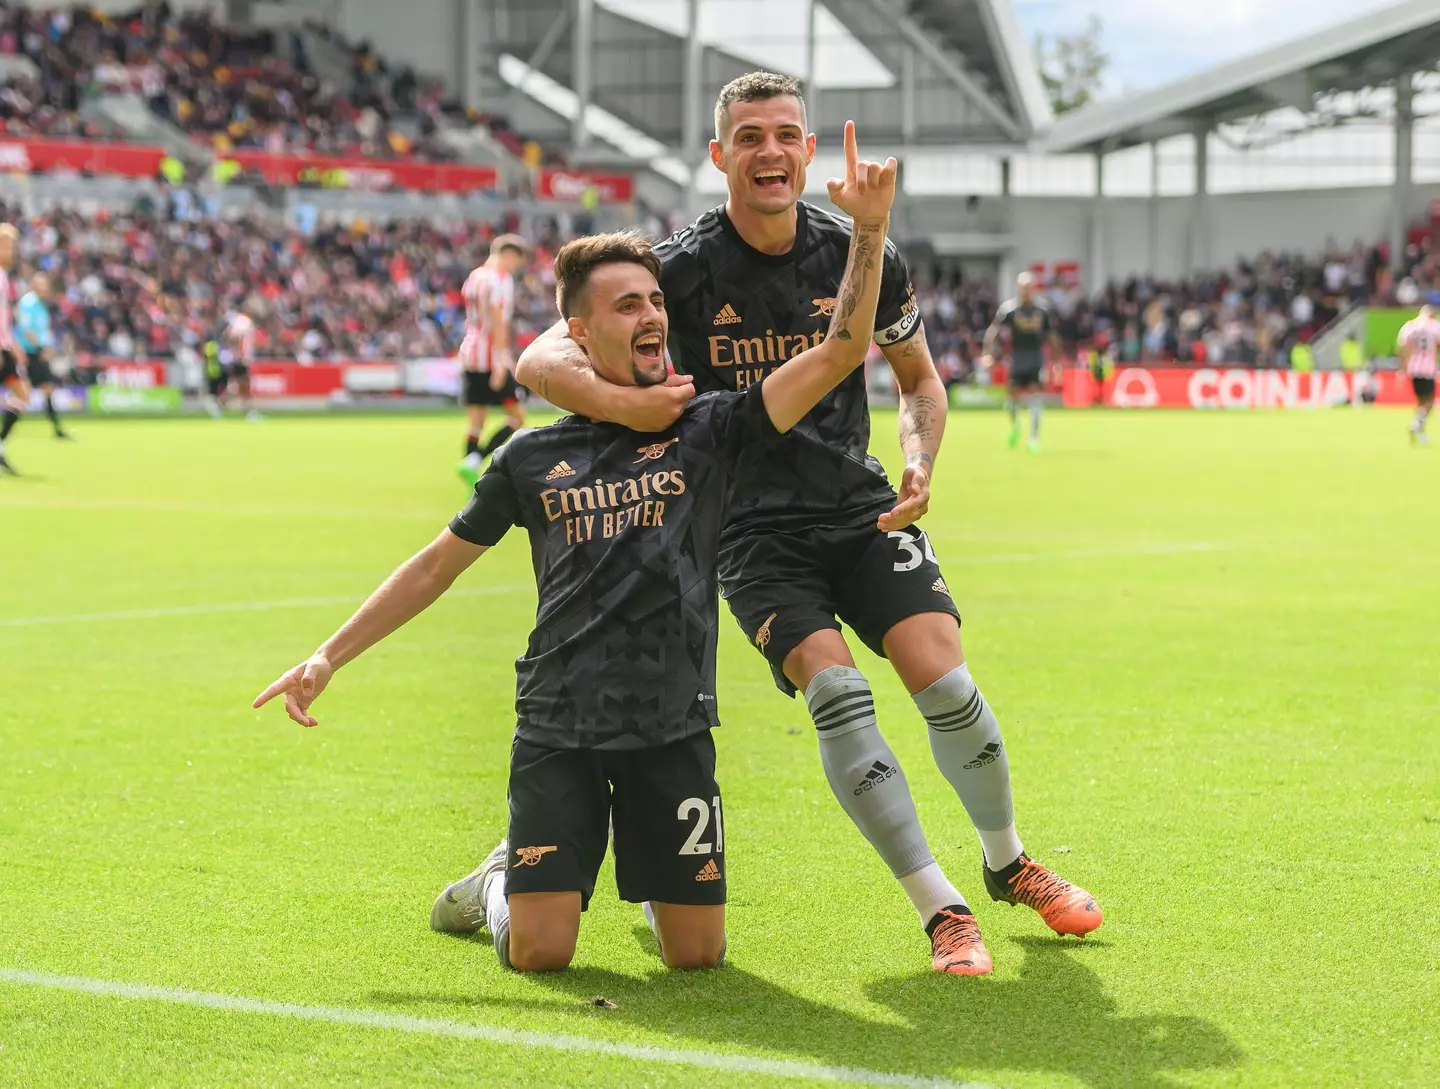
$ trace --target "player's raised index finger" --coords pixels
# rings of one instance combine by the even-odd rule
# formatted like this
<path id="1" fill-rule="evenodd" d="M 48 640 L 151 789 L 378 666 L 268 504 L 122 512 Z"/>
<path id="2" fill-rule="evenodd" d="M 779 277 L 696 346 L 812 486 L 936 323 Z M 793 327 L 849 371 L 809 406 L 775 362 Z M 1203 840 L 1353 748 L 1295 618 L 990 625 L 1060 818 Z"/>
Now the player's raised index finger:
<path id="1" fill-rule="evenodd" d="M 844 133 L 844 143 L 847 181 L 854 181 L 856 177 L 858 160 L 858 149 L 854 121 L 846 121 Z"/>
<path id="2" fill-rule="evenodd" d="M 252 703 L 252 707 L 259 708 L 269 701 L 281 692 L 285 690 L 287 682 L 287 677 L 282 677 L 266 688 Z"/>

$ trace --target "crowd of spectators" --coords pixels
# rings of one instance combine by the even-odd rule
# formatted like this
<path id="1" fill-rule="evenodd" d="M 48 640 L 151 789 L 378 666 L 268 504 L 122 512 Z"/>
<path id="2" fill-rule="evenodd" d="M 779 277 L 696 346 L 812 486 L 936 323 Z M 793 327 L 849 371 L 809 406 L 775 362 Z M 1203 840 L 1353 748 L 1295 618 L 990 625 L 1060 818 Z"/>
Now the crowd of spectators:
<path id="1" fill-rule="evenodd" d="M 537 244 L 517 291 L 516 332 L 523 339 L 554 320 L 552 255 L 565 240 L 590 228 L 584 217 L 520 224 L 513 214 L 496 224 L 458 223 L 448 226 L 422 221 L 286 224 L 268 212 L 219 219 L 181 190 L 171 190 L 126 212 L 87 217 L 64 209 L 33 216 L 0 206 L 0 217 L 21 227 L 18 281 L 45 270 L 58 285 L 56 320 L 64 353 L 83 364 L 89 357 L 175 357 L 197 350 L 239 308 L 252 315 L 259 327 L 261 355 L 298 360 L 420 358 L 450 355 L 464 334 L 460 289 L 468 272 L 486 258 L 490 238 L 502 231 L 525 230 Z M 1416 243 L 1398 274 L 1392 275 L 1384 247 L 1355 246 L 1316 258 L 1266 253 L 1222 271 L 1181 282 L 1134 279 L 1112 283 L 1092 298 L 1075 285 L 1045 284 L 1039 298 L 1051 309 L 1067 354 L 1101 344 L 1117 364 L 1170 362 L 1199 366 L 1286 367 L 1295 344 L 1309 341 L 1348 301 L 1415 303 L 1440 290 L 1440 270 L 1426 243 Z M 967 381 L 981 369 L 983 337 L 1002 299 L 993 283 L 920 260 L 912 269 L 929 341 L 942 375 L 948 382 Z M 651 216 L 652 231 L 674 226 L 663 217 Z"/>
<path id="2" fill-rule="evenodd" d="M 83 372 L 94 358 L 187 358 L 220 330 L 230 314 L 243 309 L 257 322 L 261 356 L 312 361 L 439 357 L 454 353 L 464 332 L 460 288 L 469 271 L 484 261 L 494 234 L 520 228 L 518 221 L 444 226 L 413 220 L 390 223 L 318 224 L 310 235 L 258 213 L 230 220 L 175 212 L 179 201 L 143 202 L 129 212 L 88 217 L 63 209 L 32 217 L 0 206 L 0 217 L 21 228 L 19 259 L 12 278 L 20 285 L 42 270 L 56 283 L 55 321 L 61 354 Z M 554 319 L 552 256 L 565 239 L 589 225 L 548 220 L 527 226 L 537 249 L 517 287 L 516 335 L 538 332 Z"/>
<path id="3" fill-rule="evenodd" d="M 1039 300 L 1051 310 L 1067 355 L 1095 346 L 1104 347 L 1115 363 L 1168 363 L 1266 368 L 1288 367 L 1294 346 L 1309 342 L 1350 303 L 1415 305 L 1440 292 L 1440 253 L 1432 255 L 1427 237 L 1411 245 L 1399 273 L 1391 271 L 1388 244 L 1368 245 L 1358 240 L 1347 250 L 1332 244 L 1320 255 L 1264 252 L 1252 259 L 1235 261 L 1229 268 L 1181 280 L 1134 277 L 1109 283 L 1096 296 L 1089 296 L 1075 283 L 1042 283 Z M 992 283 L 963 277 L 954 270 L 920 267 L 915 270 L 918 299 L 936 360 L 948 381 L 966 380 L 980 367 L 984 334 L 1001 300 Z"/>
<path id="4" fill-rule="evenodd" d="M 351 87 L 343 90 L 314 73 L 301 36 L 278 35 L 267 28 L 234 28 L 205 11 L 176 15 L 166 0 L 146 0 L 130 11 L 113 14 L 83 6 L 39 10 L 0 0 L 0 55 L 27 57 L 39 71 L 37 77 L 15 75 L 0 86 L 0 120 L 9 134 L 92 138 L 112 133 L 101 121 L 81 119 L 80 106 L 95 94 L 129 91 L 141 95 L 157 115 L 222 153 L 239 147 L 277 154 L 303 152 L 382 158 L 447 159 L 452 153 L 436 138 L 442 115 L 485 126 L 512 151 L 538 164 L 544 153 L 512 131 L 503 119 L 470 110 L 447 96 L 442 82 L 389 63 L 367 42 L 349 43 L 319 26 L 311 26 L 348 55 Z"/>

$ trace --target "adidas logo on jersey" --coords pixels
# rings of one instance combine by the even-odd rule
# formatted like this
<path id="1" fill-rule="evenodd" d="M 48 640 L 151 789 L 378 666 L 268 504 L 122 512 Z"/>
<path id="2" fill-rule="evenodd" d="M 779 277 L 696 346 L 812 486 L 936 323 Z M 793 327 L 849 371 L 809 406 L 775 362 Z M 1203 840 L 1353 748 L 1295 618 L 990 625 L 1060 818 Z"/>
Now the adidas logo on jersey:
<path id="1" fill-rule="evenodd" d="M 737 324 L 741 323 L 743 319 L 736 313 L 731 304 L 727 303 L 715 317 L 713 324 L 717 326 L 724 325 Z"/>
<path id="2" fill-rule="evenodd" d="M 896 772 L 895 768 L 877 760 L 867 772 L 853 792 L 857 796 L 868 791 L 893 776 Z"/>
<path id="3" fill-rule="evenodd" d="M 562 460 L 546 475 L 545 479 L 547 482 L 569 477 L 576 475 L 576 471 L 571 468 L 566 461 Z"/>
<path id="4" fill-rule="evenodd" d="M 705 865 L 697 874 L 695 878 L 695 882 L 703 882 L 720 880 L 722 875 L 714 860 L 710 859 Z"/>
<path id="5" fill-rule="evenodd" d="M 950 596 L 947 585 L 942 577 L 936 579 L 931 588 L 934 592 Z"/>

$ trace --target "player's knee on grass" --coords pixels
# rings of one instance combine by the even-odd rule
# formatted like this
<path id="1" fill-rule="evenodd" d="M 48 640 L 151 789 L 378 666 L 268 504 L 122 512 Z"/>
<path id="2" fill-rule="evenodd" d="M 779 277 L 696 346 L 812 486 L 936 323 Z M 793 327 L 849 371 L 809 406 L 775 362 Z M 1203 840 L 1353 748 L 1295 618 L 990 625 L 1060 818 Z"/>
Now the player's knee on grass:
<path id="1" fill-rule="evenodd" d="M 555 893 L 513 893 L 508 897 L 509 917 L 509 964 L 513 969 L 523 972 L 557 971 L 568 967 L 575 953 L 581 912 L 579 891 Z"/>
<path id="2" fill-rule="evenodd" d="M 716 967 L 723 956 L 726 943 L 723 905 L 686 905 L 652 902 L 664 962 L 669 968 L 683 970 Z"/>
<path id="3" fill-rule="evenodd" d="M 854 659 L 840 631 L 829 629 L 823 629 L 808 636 L 790 651 L 784 662 L 784 672 L 791 682 L 802 692 L 808 688 L 816 675 L 828 668 L 835 666 L 855 667 Z"/>
<path id="4" fill-rule="evenodd" d="M 883 637 L 883 646 L 887 657 L 911 695 L 922 691 L 964 663 L 959 626 L 952 614 L 940 612 L 916 614 L 896 623 Z"/>

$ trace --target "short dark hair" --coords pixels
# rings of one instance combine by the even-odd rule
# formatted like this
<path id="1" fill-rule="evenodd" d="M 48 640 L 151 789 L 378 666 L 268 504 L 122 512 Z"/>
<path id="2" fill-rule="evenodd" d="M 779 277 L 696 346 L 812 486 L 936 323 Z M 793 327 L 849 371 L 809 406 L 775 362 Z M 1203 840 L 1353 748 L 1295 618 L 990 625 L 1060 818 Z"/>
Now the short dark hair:
<path id="1" fill-rule="evenodd" d="M 513 252 L 523 257 L 527 253 L 529 246 L 525 239 L 516 234 L 502 234 L 494 239 L 491 244 L 491 254 L 502 254 L 506 252 Z"/>
<path id="2" fill-rule="evenodd" d="M 732 104 L 757 102 L 779 97 L 794 97 L 800 104 L 803 119 L 806 113 L 804 99 L 800 82 L 794 78 L 777 73 L 765 71 L 755 71 L 736 78 L 722 88 L 717 98 L 714 111 L 716 138 L 721 139 L 729 121 L 730 108 Z"/>
<path id="3" fill-rule="evenodd" d="M 556 303 L 562 317 L 569 319 L 582 300 L 590 278 L 596 268 L 609 263 L 631 263 L 643 266 L 659 281 L 661 274 L 661 263 L 650 242 L 643 236 L 634 232 L 618 232 L 578 238 L 564 245 L 555 257 Z"/>

